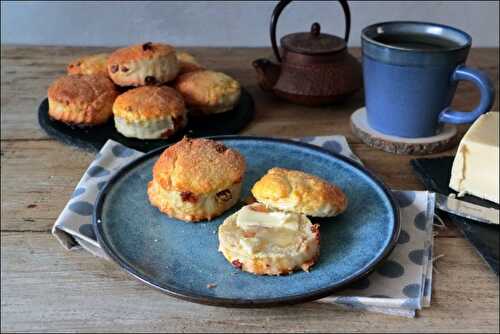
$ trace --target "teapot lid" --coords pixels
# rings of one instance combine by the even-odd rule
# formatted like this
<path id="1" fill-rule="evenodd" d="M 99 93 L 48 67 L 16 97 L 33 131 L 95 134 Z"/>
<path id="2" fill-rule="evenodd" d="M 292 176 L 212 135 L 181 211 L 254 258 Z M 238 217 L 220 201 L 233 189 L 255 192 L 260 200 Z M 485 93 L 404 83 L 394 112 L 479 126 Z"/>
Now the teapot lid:
<path id="1" fill-rule="evenodd" d="M 310 32 L 303 32 L 290 34 L 281 38 L 281 43 L 282 47 L 293 52 L 303 54 L 316 55 L 334 53 L 344 50 L 346 47 L 346 42 L 340 37 L 320 32 L 321 26 L 317 22 L 312 24 Z"/>

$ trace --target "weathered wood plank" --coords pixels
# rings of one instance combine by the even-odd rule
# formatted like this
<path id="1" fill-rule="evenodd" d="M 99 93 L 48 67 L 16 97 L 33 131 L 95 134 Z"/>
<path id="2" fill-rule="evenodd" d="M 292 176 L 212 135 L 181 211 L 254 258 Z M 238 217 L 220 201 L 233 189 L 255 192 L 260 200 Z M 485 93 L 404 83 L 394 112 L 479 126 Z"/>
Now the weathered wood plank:
<path id="1" fill-rule="evenodd" d="M 2 199 L 1 212 L 1 226 L 2 230 L 48 231 L 63 208 L 86 168 L 93 159 L 93 154 L 87 153 L 53 141 L 1 141 L 1 195 Z"/>
<path id="2" fill-rule="evenodd" d="M 221 332 L 280 332 L 303 331 L 312 332 L 341 331 L 404 331 L 427 332 L 455 331 L 464 332 L 497 332 L 499 323 L 498 308 L 499 287 L 497 279 L 476 255 L 465 239 L 445 238 L 437 241 L 436 252 L 446 254 L 436 265 L 439 273 L 435 273 L 432 308 L 423 311 L 416 320 L 368 313 L 349 312 L 330 305 L 311 303 L 289 307 L 266 309 L 229 309 L 198 305 L 177 300 L 146 287 L 132 279 L 112 264 L 94 257 L 83 251 L 66 252 L 50 235 L 43 233 L 2 233 L 2 270 L 1 293 L 2 331 L 87 331 L 119 331 Z"/>
<path id="3" fill-rule="evenodd" d="M 363 104 L 362 92 L 357 95 L 344 104 L 319 108 L 309 108 L 285 103 L 263 92 L 257 87 L 255 74 L 251 64 L 253 59 L 271 56 L 271 48 L 186 48 L 208 67 L 226 72 L 238 79 L 248 89 L 255 99 L 257 115 L 256 120 L 245 133 L 264 135 L 272 132 L 282 136 L 292 136 L 298 133 L 304 135 L 336 133 L 346 135 L 354 142 L 359 142 L 350 132 L 348 120 L 350 113 Z M 1 117 L 1 139 L 43 139 L 48 137 L 38 126 L 36 115 L 38 105 L 46 95 L 46 90 L 53 80 L 64 73 L 66 64 L 73 59 L 82 55 L 110 50 L 105 48 L 41 47 L 22 47 L 2 46 L 1 75 L 2 94 L 1 99 L 2 110 Z M 472 49 L 468 63 L 485 71 L 491 78 L 498 94 L 498 68 L 496 64 L 498 57 L 498 49 Z M 468 110 L 472 109 L 478 99 L 478 93 L 470 84 L 460 83 L 453 105 Z M 351 51 L 359 58 L 361 51 L 357 48 Z M 498 100 L 493 109 L 498 110 Z"/>

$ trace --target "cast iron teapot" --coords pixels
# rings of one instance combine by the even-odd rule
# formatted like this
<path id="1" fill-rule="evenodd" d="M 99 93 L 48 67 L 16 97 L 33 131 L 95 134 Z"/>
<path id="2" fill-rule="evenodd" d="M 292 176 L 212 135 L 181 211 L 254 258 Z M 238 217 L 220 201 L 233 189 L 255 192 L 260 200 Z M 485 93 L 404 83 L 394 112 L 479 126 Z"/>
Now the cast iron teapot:
<path id="1" fill-rule="evenodd" d="M 319 23 L 313 23 L 310 32 L 302 32 L 290 34 L 281 38 L 281 55 L 276 43 L 276 27 L 278 19 L 282 11 L 292 0 L 283 0 L 278 3 L 273 12 L 270 25 L 270 36 L 273 50 L 276 58 L 280 64 L 276 64 L 267 59 L 257 59 L 252 64 L 257 72 L 258 83 L 263 90 L 272 92 L 278 96 L 294 103 L 310 105 L 322 105 L 336 102 L 355 92 L 362 86 L 361 64 L 347 51 L 347 43 L 350 31 L 350 10 L 346 0 L 339 1 L 343 9 L 345 17 L 345 35 L 344 39 L 329 34 L 321 33 Z"/>

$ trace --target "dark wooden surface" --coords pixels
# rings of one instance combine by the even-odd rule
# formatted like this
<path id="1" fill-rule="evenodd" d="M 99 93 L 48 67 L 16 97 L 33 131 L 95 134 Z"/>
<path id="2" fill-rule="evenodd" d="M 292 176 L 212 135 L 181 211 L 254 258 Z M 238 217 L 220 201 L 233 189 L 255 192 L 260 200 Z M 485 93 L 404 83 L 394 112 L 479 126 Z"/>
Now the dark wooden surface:
<path id="1" fill-rule="evenodd" d="M 334 306 L 315 303 L 280 308 L 253 310 L 227 309 L 197 305 L 177 300 L 154 291 L 129 278 L 114 265 L 82 251 L 66 252 L 50 234 L 50 229 L 84 171 L 93 158 L 92 154 L 61 144 L 47 137 L 37 124 L 37 106 L 45 96 L 49 84 L 57 77 L 64 74 L 65 65 L 72 59 L 82 55 L 107 50 L 102 48 L 43 47 L 1 46 L 1 304 L 1 331 L 182 331 L 195 332 L 218 331 L 275 331 L 279 332 L 302 331 L 428 331 L 499 332 L 499 280 L 481 260 L 470 245 L 449 222 L 449 228 L 440 232 L 435 243 L 435 253 L 445 255 L 435 263 L 432 307 L 422 311 L 415 320 L 369 313 L 344 311 Z M 343 105 L 320 108 L 310 108 L 288 104 L 261 92 L 257 85 L 251 61 L 257 58 L 271 56 L 271 49 L 247 48 L 189 48 L 206 67 L 226 72 L 240 81 L 253 95 L 256 105 L 256 118 L 242 134 L 284 137 L 337 134 L 345 135 L 353 150 L 376 175 L 394 189 L 424 189 L 409 166 L 410 156 L 399 156 L 375 150 L 360 142 L 350 131 L 349 115 L 364 103 L 361 92 Z M 498 95 L 498 49 L 472 49 L 468 64 L 486 71 L 494 83 Z M 461 83 L 452 105 L 470 111 L 478 101 L 478 93 L 471 84 Z M 461 125 L 459 130 L 462 135 L 467 127 Z M 359 48 L 351 51 L 359 57 Z M 452 155 L 452 149 L 441 154 Z M 498 111 L 498 98 L 493 109 Z"/>

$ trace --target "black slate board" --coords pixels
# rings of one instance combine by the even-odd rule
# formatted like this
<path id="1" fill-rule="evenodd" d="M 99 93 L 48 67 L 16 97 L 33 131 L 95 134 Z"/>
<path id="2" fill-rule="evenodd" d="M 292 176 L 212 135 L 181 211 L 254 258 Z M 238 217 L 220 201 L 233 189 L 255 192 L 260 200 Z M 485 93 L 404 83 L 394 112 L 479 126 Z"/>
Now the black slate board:
<path id="1" fill-rule="evenodd" d="M 177 134 L 167 139 L 151 140 L 143 140 L 132 138 L 128 138 L 122 135 L 115 129 L 113 119 L 101 126 L 81 128 L 83 127 L 72 126 L 51 119 L 48 114 L 48 102 L 47 98 L 43 100 L 38 109 L 38 120 L 41 127 L 48 135 L 66 144 L 76 146 L 89 151 L 98 151 L 105 143 L 109 139 L 119 142 L 126 146 L 143 152 L 147 152 L 170 143 L 176 142 L 186 135 L 192 138 L 220 135 L 228 135 L 235 134 L 242 130 L 253 118 L 254 114 L 254 102 L 252 96 L 244 89 L 242 89 L 240 100 L 233 110 L 219 114 L 211 115 L 203 119 L 189 119 L 188 123 L 185 129 Z"/>
<path id="2" fill-rule="evenodd" d="M 495 225 L 486 224 L 451 214 L 440 211 L 442 213 L 448 215 L 464 235 L 466 239 L 472 243 L 482 257 L 489 265 L 498 276 L 499 274 L 500 227 Z M 422 182 L 428 190 L 441 193 L 446 195 L 456 192 L 448 187 L 454 157 L 444 157 L 429 159 L 425 158 L 412 160 L 411 164 L 414 170 L 417 174 Z M 499 209 L 499 205 L 493 202 L 481 199 L 477 197 L 467 195 L 459 199 L 488 207 Z"/>

